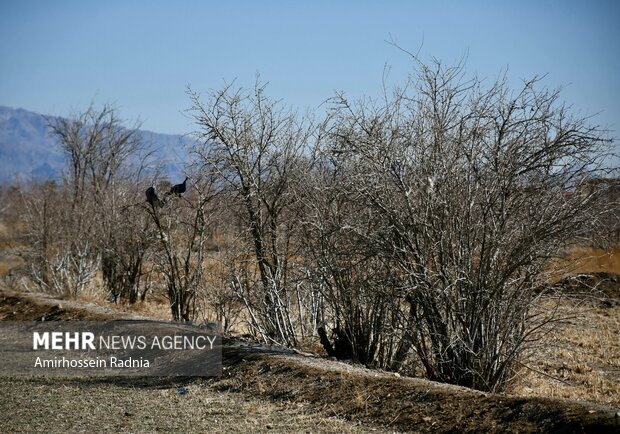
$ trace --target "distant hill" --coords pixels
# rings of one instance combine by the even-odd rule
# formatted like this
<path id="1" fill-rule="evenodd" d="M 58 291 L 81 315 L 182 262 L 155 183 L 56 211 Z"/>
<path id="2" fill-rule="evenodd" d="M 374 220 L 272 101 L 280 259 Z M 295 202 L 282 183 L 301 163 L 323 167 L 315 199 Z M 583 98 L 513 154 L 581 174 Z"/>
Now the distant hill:
<path id="1" fill-rule="evenodd" d="M 0 106 L 0 183 L 10 182 L 16 179 L 23 181 L 28 180 L 48 180 L 59 179 L 64 165 L 64 157 L 55 138 L 51 137 L 45 116 L 22 109 L 16 109 Z M 187 143 L 189 139 L 180 135 L 173 135 L 161 134 L 148 131 L 141 131 L 144 142 L 154 150 L 154 159 L 163 164 L 167 176 L 174 178 L 180 178 L 187 155 L 182 144 Z"/>

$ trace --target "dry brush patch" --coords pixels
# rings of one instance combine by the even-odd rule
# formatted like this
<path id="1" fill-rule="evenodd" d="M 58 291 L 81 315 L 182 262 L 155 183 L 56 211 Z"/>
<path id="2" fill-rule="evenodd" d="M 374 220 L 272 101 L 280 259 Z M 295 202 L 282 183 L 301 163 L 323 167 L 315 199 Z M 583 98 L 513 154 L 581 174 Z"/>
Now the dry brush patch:
<path id="1" fill-rule="evenodd" d="M 522 371 L 523 375 L 513 393 L 525 396 L 539 396 L 565 398 L 590 401 L 620 408 L 620 306 L 616 304 L 611 307 L 599 304 L 579 303 L 572 300 L 566 300 L 559 306 L 560 315 L 569 318 L 544 338 L 544 344 L 528 364 L 531 369 Z"/>
<path id="2" fill-rule="evenodd" d="M 561 301 L 551 298 L 543 299 L 540 307 L 548 309 L 557 308 L 557 318 L 564 318 L 544 339 L 540 348 L 528 362 L 512 392 L 524 396 L 541 396 L 574 399 L 595 402 L 620 408 L 620 248 L 602 249 L 581 247 L 572 249 L 557 263 L 558 269 L 569 270 L 573 275 L 558 277 L 558 288 L 553 297 L 560 297 Z"/>

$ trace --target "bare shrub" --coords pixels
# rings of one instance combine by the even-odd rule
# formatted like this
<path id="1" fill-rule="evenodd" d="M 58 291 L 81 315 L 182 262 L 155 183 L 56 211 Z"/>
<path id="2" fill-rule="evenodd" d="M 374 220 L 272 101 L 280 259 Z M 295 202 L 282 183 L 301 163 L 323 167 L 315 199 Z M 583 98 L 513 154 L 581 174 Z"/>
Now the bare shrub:
<path id="1" fill-rule="evenodd" d="M 245 307 L 235 290 L 236 286 L 235 284 L 238 274 L 238 270 L 235 266 L 238 262 L 235 254 L 236 250 L 233 245 L 228 245 L 225 250 L 218 251 L 211 255 L 207 260 L 206 269 L 204 276 L 204 290 L 205 292 L 201 298 L 202 304 L 201 312 L 205 323 L 212 322 L 216 322 L 220 324 L 223 333 L 230 333 L 242 320 L 242 315 Z"/>
<path id="2" fill-rule="evenodd" d="M 326 153 L 319 155 L 315 166 L 300 193 L 305 206 L 302 220 L 304 253 L 310 281 L 314 284 L 320 295 L 318 332 L 323 346 L 329 355 L 342 359 L 355 359 L 365 364 L 383 368 L 391 368 L 402 337 L 399 325 L 399 306 L 401 302 L 392 276 L 396 271 L 366 239 L 382 235 L 377 231 L 384 226 L 382 219 L 359 201 L 355 185 L 351 184 L 350 168 L 346 162 L 334 160 L 332 150 L 328 149 Z"/>
<path id="3" fill-rule="evenodd" d="M 111 230 L 104 239 L 104 234 L 100 234 L 101 258 L 101 271 L 110 296 L 114 302 L 125 301 L 132 303 L 145 299 L 149 285 L 147 267 L 147 261 L 151 248 L 155 241 L 147 230 L 148 224 L 148 218 L 134 203 L 123 206 L 115 215 L 110 216 L 111 222 L 109 222 Z M 143 192 L 134 192 L 126 188 L 125 192 L 132 200 Z M 123 196 L 123 202 L 128 203 L 130 199 Z"/>
<path id="4" fill-rule="evenodd" d="M 129 129 L 119 117 L 114 107 L 105 104 L 100 110 L 91 105 L 87 110 L 67 118 L 48 118 L 48 124 L 65 155 L 67 164 L 62 185 L 51 184 L 34 186 L 27 198 L 28 208 L 28 233 L 36 251 L 33 263 L 34 280 L 42 290 L 60 291 L 59 287 L 69 285 L 72 295 L 78 295 L 92 279 L 95 269 L 99 269 L 111 298 L 115 301 L 122 299 L 133 303 L 138 299 L 143 260 L 149 241 L 144 235 L 144 223 L 136 206 L 137 189 L 148 153 L 144 148 L 138 129 L 139 123 Z"/>
<path id="5" fill-rule="evenodd" d="M 157 240 L 153 259 L 157 265 L 159 271 L 165 278 L 168 298 L 173 319 L 177 321 L 194 321 L 197 316 L 197 298 L 200 293 L 204 293 L 202 286 L 204 282 L 205 258 L 211 220 L 215 211 L 208 207 L 214 195 L 213 184 L 210 178 L 195 173 L 192 177 L 192 186 L 185 196 L 171 196 L 163 207 L 152 205 L 144 205 L 154 225 L 148 232 L 150 237 Z"/>
<path id="6" fill-rule="evenodd" d="M 82 244 L 74 246 L 75 251 L 68 250 L 61 254 L 50 259 L 45 258 L 44 267 L 46 272 L 43 276 L 40 268 L 33 267 L 32 272 L 33 281 L 37 285 L 38 289 L 52 293 L 75 296 L 85 293 L 89 289 L 97 269 L 98 263 L 97 258 L 93 259 L 87 242 Z"/>
<path id="7" fill-rule="evenodd" d="M 252 259 L 244 268 L 243 275 L 236 276 L 235 283 L 237 292 L 247 307 L 252 329 L 265 339 L 294 347 L 297 341 L 292 306 L 296 299 L 291 281 L 294 269 L 291 259 L 295 257 L 296 244 L 293 240 L 297 229 L 295 214 L 295 196 L 292 190 L 294 179 L 302 173 L 305 162 L 304 150 L 311 130 L 293 114 L 265 95 L 264 86 L 258 82 L 251 93 L 228 86 L 221 90 L 212 92 L 204 104 L 197 93 L 189 91 L 194 119 L 200 130 L 196 133 L 201 142 L 194 148 L 194 154 L 205 169 L 214 173 L 222 193 L 234 199 L 233 207 L 241 224 L 240 229 Z"/>
<path id="8" fill-rule="evenodd" d="M 379 100 L 364 100 L 353 104 L 340 94 L 334 99 L 335 110 L 327 146 L 349 165 L 350 192 L 374 217 L 368 221 L 384 221 L 380 229 L 369 233 L 357 224 L 349 228 L 395 269 L 395 287 L 408 305 L 405 334 L 431 379 L 487 390 L 501 390 L 512 378 L 520 358 L 549 319 L 536 315 L 531 308 L 548 278 L 548 262 L 598 220 L 593 194 L 571 194 L 581 181 L 602 170 L 609 143 L 600 129 L 587 125 L 587 119 L 573 118 L 558 100 L 558 91 L 536 90 L 537 79 L 525 82 L 521 90 L 513 93 L 502 79 L 486 88 L 476 79 L 466 80 L 461 66 L 446 68 L 438 62 L 431 65 L 420 64 L 410 83 Z"/>

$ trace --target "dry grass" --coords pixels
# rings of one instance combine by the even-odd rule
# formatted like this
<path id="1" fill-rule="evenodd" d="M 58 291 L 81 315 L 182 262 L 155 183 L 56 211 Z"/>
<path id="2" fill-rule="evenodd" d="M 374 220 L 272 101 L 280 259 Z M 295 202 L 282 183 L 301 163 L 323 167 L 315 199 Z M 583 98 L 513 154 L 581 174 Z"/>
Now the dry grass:
<path id="1" fill-rule="evenodd" d="M 594 402 L 620 408 L 620 288 L 615 280 L 602 285 L 603 291 L 588 297 L 588 286 L 582 288 L 579 296 L 563 299 L 558 306 L 558 316 L 568 318 L 546 336 L 540 349 L 528 364 L 533 370 L 525 370 L 513 392 L 523 396 L 533 396 L 574 399 Z M 586 279 L 585 285 L 596 286 L 598 276 L 620 275 L 620 247 L 608 250 L 588 248 L 573 248 L 564 258 L 556 264 L 557 268 L 575 274 L 593 274 L 594 278 Z M 546 300 L 541 307 L 550 308 L 556 305 L 556 301 Z M 560 275 L 557 280 L 565 277 Z"/>
<path id="2" fill-rule="evenodd" d="M 0 412 L 1 416 L 0 427 L 3 433 L 59 433 L 74 432 L 99 433 L 122 432 L 144 433 L 151 432 L 178 432 L 191 433 L 220 432 L 233 433 L 278 432 L 339 433 L 384 432 L 377 428 L 360 426 L 336 417 L 322 417 L 310 412 L 302 405 L 288 405 L 255 399 L 241 394 L 214 390 L 208 384 L 172 382 L 160 379 L 129 381 L 121 379 L 103 381 L 83 380 L 61 380 L 0 378 Z M 179 392 L 183 389 L 188 391 L 183 396 Z"/>
<path id="3" fill-rule="evenodd" d="M 0 222 L 0 277 L 5 276 L 12 270 L 23 265 L 24 263 L 23 259 L 16 254 L 17 248 L 20 246 L 18 242 L 10 236 L 7 227 Z"/>
<path id="4" fill-rule="evenodd" d="M 555 266 L 564 273 L 572 274 L 593 273 L 608 273 L 620 275 L 620 248 L 616 247 L 608 250 L 580 247 L 575 247 L 568 252 L 562 260 L 558 260 Z M 559 279 L 565 276 L 558 276 Z"/>
<path id="5" fill-rule="evenodd" d="M 597 305 L 580 304 L 565 299 L 559 306 L 559 315 L 570 319 L 563 322 L 554 330 L 545 337 L 543 344 L 528 365 L 536 371 L 526 369 L 513 393 L 524 396 L 534 396 L 585 400 L 620 408 L 620 306 L 604 307 Z"/>

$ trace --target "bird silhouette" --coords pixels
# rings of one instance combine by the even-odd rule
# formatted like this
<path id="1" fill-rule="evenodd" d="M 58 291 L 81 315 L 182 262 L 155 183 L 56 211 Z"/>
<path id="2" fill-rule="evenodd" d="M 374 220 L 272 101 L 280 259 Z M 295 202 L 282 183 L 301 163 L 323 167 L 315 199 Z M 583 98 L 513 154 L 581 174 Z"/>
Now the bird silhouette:
<path id="1" fill-rule="evenodd" d="M 163 207 L 164 203 L 163 202 L 158 196 L 154 186 L 151 186 L 145 191 L 147 202 L 154 208 L 158 207 L 159 208 Z"/>
<path id="2" fill-rule="evenodd" d="M 186 183 L 188 179 L 188 177 L 187 176 L 183 182 L 184 183 L 177 184 L 171 187 L 170 191 L 166 195 L 174 194 L 178 196 L 180 196 L 184 193 L 186 192 Z"/>

